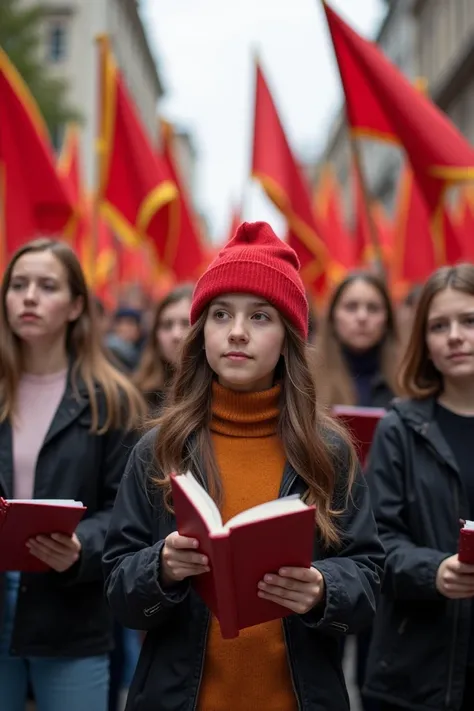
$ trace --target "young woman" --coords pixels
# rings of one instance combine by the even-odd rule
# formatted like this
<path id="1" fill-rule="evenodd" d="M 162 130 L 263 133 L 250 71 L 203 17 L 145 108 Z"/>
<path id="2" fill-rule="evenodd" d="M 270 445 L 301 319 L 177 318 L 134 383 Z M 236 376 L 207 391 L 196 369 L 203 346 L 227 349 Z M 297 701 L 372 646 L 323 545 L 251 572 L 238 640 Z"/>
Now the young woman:
<path id="1" fill-rule="evenodd" d="M 366 488 L 358 473 L 353 451 L 334 423 L 320 415 L 306 357 L 308 309 L 295 252 L 278 238 L 267 223 L 244 223 L 197 283 L 191 310 L 192 329 L 186 339 L 168 405 L 157 428 L 146 435 L 132 453 L 115 507 L 104 550 L 107 594 L 111 607 L 123 624 L 148 631 L 129 697 L 128 708 L 137 711 L 169 711 L 187 708 L 214 711 L 221 708 L 289 711 L 297 708 L 341 711 L 349 707 L 340 661 L 339 638 L 368 624 L 374 615 L 383 558 Z M 318 524 L 313 567 L 271 570 L 259 584 L 258 595 L 286 606 L 293 614 L 288 618 L 243 630 L 237 639 L 222 641 L 219 627 L 189 583 L 208 568 L 209 562 L 198 551 L 199 542 L 178 535 L 170 501 L 170 473 L 191 469 L 219 503 L 224 520 L 240 511 L 285 494 L 305 495 L 316 504 Z"/>
<path id="2" fill-rule="evenodd" d="M 396 366 L 397 332 L 392 305 L 385 285 L 378 277 L 370 273 L 354 272 L 344 279 L 336 289 L 329 304 L 327 315 L 322 331 L 318 336 L 316 378 L 320 397 L 328 405 L 356 405 L 370 407 L 386 407 L 393 396 Z"/>
<path id="3" fill-rule="evenodd" d="M 189 315 L 193 290 L 192 285 L 181 285 L 172 290 L 158 305 L 154 315 L 150 332 L 134 381 L 139 389 L 145 396 L 151 408 L 156 408 L 162 405 L 165 390 L 169 383 L 179 357 L 182 344 L 190 329 Z"/>
<path id="4" fill-rule="evenodd" d="M 10 711 L 24 711 L 29 680 L 33 688 L 38 711 L 106 711 L 108 684 L 108 659 L 112 638 L 111 616 L 103 596 L 101 554 L 114 500 L 134 437 L 133 429 L 145 408 L 139 393 L 108 363 L 103 353 L 84 277 L 73 251 L 67 245 L 46 238 L 28 243 L 15 254 L 5 272 L 1 288 L 0 334 L 0 495 L 5 498 L 77 499 L 88 508 L 75 533 L 69 538 L 55 531 L 27 541 L 28 552 L 48 565 L 48 572 L 31 574 L 11 571 L 1 576 L 0 680 L 1 706 Z"/>
<path id="5" fill-rule="evenodd" d="M 383 711 L 400 709 L 470 711 L 474 708 L 474 567 L 460 563 L 457 555 L 461 519 L 474 519 L 474 471 L 472 467 L 472 444 L 474 440 L 474 265 L 465 264 L 441 269 L 432 275 L 422 290 L 415 317 L 413 332 L 401 371 L 401 384 L 408 399 L 395 403 L 392 410 L 380 424 L 370 457 L 370 478 L 379 530 L 387 553 L 387 564 L 383 598 L 377 615 L 369 660 L 366 693 L 383 700 Z"/>

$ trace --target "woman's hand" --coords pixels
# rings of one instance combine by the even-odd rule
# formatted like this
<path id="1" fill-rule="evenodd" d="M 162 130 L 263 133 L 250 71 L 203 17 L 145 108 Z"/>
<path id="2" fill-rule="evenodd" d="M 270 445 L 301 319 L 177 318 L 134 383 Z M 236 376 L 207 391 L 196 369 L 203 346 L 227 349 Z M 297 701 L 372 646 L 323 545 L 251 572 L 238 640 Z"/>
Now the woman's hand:
<path id="1" fill-rule="evenodd" d="M 265 575 L 264 580 L 259 583 L 259 597 L 275 602 L 289 609 L 298 614 L 305 614 L 322 601 L 325 594 L 325 585 L 323 576 L 315 567 L 307 568 L 289 567 L 280 569 L 278 575 L 272 574 Z"/>
<path id="2" fill-rule="evenodd" d="M 439 592 L 444 596 L 450 599 L 462 599 L 474 597 L 474 565 L 463 564 L 459 560 L 457 554 L 443 560 L 438 569 L 436 579 L 436 586 Z"/>
<path id="3" fill-rule="evenodd" d="M 197 540 L 179 535 L 178 532 L 173 532 L 166 537 L 161 553 L 161 558 L 160 575 L 161 581 L 165 587 L 178 583 L 188 577 L 201 574 L 209 571 L 208 560 L 206 556 L 195 551 L 199 544 Z"/>
<path id="4" fill-rule="evenodd" d="M 55 533 L 50 536 L 46 535 L 40 535 L 33 539 L 31 539 L 26 543 L 30 553 L 59 573 L 64 572 L 74 565 L 79 559 L 82 547 L 80 542 L 75 533 L 71 536 Z"/>

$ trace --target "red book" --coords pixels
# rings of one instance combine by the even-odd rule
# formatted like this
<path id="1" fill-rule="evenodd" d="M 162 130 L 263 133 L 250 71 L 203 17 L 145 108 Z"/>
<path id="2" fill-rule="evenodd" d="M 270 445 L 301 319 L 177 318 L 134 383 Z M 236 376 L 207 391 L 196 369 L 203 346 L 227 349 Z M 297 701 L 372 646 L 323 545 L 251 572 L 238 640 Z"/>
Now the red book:
<path id="1" fill-rule="evenodd" d="M 81 502 L 69 500 L 7 500 L 0 497 L 0 571 L 42 572 L 50 570 L 49 566 L 32 555 L 26 546 L 28 540 L 39 535 L 49 535 L 53 533 L 61 533 L 71 536 L 74 532 L 86 509 Z"/>
<path id="2" fill-rule="evenodd" d="M 373 439 L 377 425 L 381 418 L 386 414 L 386 410 L 382 408 L 361 407 L 337 405 L 333 407 L 332 414 L 336 417 L 342 420 L 351 433 L 358 452 L 359 458 L 363 465 L 365 464 Z"/>
<path id="3" fill-rule="evenodd" d="M 466 521 L 460 533 L 458 556 L 459 561 L 466 564 L 474 565 L 474 521 Z"/>
<path id="4" fill-rule="evenodd" d="M 289 609 L 258 597 L 258 584 L 267 573 L 277 573 L 282 566 L 311 567 L 315 529 L 315 507 L 306 505 L 298 496 L 284 497 L 244 511 L 223 524 L 218 507 L 209 495 L 189 471 L 186 475 L 174 475 L 171 480 L 174 506 L 179 533 L 184 536 L 195 538 L 199 541 L 199 550 L 209 558 L 210 572 L 197 576 L 192 580 L 195 588 L 219 622 L 223 639 L 238 637 L 239 630 L 292 614 Z"/>

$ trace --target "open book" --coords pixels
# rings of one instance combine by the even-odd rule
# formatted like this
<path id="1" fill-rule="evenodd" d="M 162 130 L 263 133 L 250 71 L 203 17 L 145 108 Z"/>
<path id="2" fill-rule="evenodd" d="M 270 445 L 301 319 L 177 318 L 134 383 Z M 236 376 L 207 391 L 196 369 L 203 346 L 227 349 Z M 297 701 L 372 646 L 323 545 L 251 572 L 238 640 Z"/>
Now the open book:
<path id="1" fill-rule="evenodd" d="M 298 496 L 285 497 L 265 503 L 240 513 L 224 524 L 217 505 L 190 472 L 184 475 L 174 475 L 171 480 L 178 531 L 182 535 L 196 538 L 199 542 L 199 551 L 209 557 L 211 571 L 193 578 L 195 588 L 219 622 L 223 638 L 234 638 L 241 629 L 292 614 L 289 609 L 258 597 L 258 584 L 267 573 L 276 573 L 282 566 L 311 567 L 315 526 L 315 507 L 306 505 Z"/>
<path id="2" fill-rule="evenodd" d="M 6 499 L 0 498 L 0 572 L 12 570 L 26 572 L 41 572 L 50 569 L 47 565 L 32 555 L 26 546 L 28 540 L 39 535 L 49 535 L 53 533 L 62 533 L 69 536 L 74 532 L 86 509 L 81 502 L 72 500 L 52 499 Z"/>

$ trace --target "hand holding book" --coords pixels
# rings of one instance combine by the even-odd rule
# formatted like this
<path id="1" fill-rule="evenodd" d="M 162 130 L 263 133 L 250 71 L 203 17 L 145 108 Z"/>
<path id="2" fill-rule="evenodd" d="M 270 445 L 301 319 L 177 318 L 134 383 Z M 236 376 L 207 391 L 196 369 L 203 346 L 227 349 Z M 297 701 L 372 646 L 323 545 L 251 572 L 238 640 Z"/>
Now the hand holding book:
<path id="1" fill-rule="evenodd" d="M 324 598 L 325 590 L 324 579 L 321 573 L 315 568 L 290 567 L 280 569 L 276 575 L 270 572 L 258 583 L 258 596 L 283 606 L 298 614 L 306 614 Z M 165 588 L 189 577 L 202 574 L 210 571 L 208 558 L 195 550 L 199 547 L 199 542 L 195 539 L 180 536 L 177 532 L 172 532 L 166 539 L 162 550 L 161 569 L 161 581 Z"/>
<path id="2" fill-rule="evenodd" d="M 259 583 L 259 597 L 272 601 L 289 609 L 298 614 L 306 614 L 323 600 L 325 593 L 324 577 L 316 568 L 289 567 L 280 569 L 278 574 L 268 574 L 264 576 L 264 580 Z"/>
<path id="3" fill-rule="evenodd" d="M 78 538 L 75 533 L 70 536 L 59 533 L 54 533 L 50 535 L 40 535 L 27 541 L 26 545 L 30 553 L 44 563 L 57 572 L 64 572 L 70 568 L 76 563 L 79 558 L 82 546 Z"/>
<path id="4" fill-rule="evenodd" d="M 171 479 L 174 506 L 179 535 L 174 533 L 167 537 L 162 552 L 162 579 L 165 585 L 191 577 L 193 586 L 220 623 L 222 637 L 227 638 L 235 637 L 241 629 L 296 613 L 302 614 L 316 605 L 324 596 L 324 585 L 321 574 L 311 567 L 315 529 L 315 507 L 308 505 L 297 496 L 289 496 L 267 502 L 243 511 L 224 523 L 216 504 L 197 480 L 189 473 L 182 475 L 173 475 Z"/>
<path id="5" fill-rule="evenodd" d="M 166 537 L 161 553 L 161 581 L 164 586 L 167 587 L 182 581 L 188 577 L 201 574 L 210 571 L 207 557 L 196 551 L 199 546 L 199 542 L 195 539 L 179 535 L 179 532 L 173 532 Z"/>

